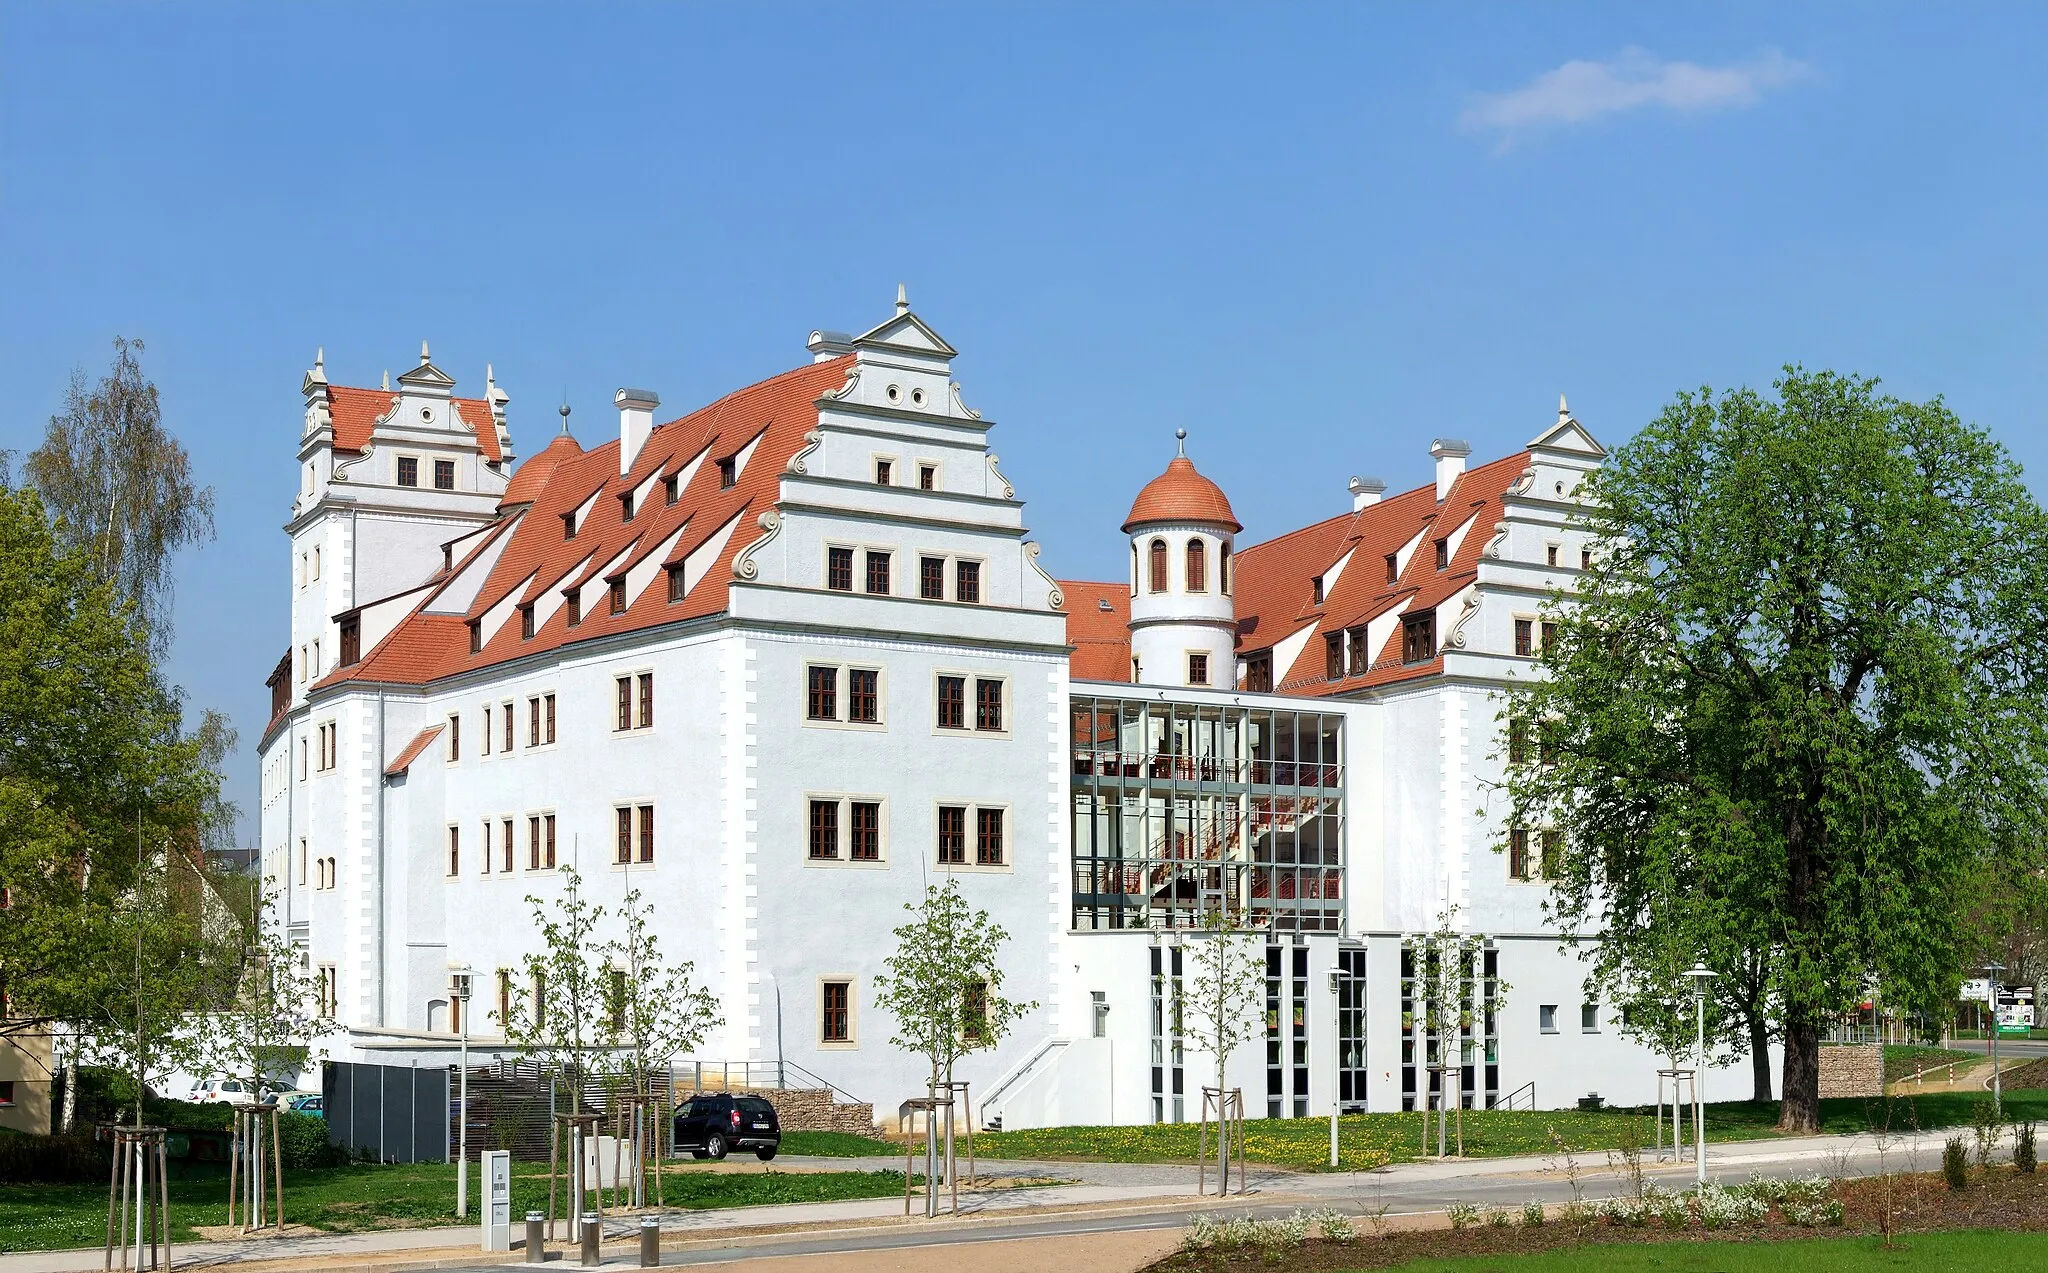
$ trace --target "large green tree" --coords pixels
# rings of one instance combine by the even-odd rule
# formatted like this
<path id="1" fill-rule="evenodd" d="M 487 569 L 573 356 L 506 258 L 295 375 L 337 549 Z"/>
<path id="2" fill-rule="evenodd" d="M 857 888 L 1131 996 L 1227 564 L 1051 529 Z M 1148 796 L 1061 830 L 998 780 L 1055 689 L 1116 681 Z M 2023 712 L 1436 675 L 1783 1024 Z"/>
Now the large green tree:
<path id="1" fill-rule="evenodd" d="M 1938 400 L 1916 404 L 1881 395 L 1871 379 L 1787 368 L 1772 398 L 1747 389 L 1681 395 L 1588 481 L 1584 527 L 1604 543 L 1572 599 L 1553 603 L 1559 633 L 1544 650 L 1544 672 L 1515 693 L 1510 716 L 1542 723 L 1547 746 L 1508 778 L 1513 823 L 1564 831 L 1552 905 L 1569 933 L 1601 937 L 1618 968 L 1648 957 L 1662 925 L 1702 925 L 1700 955 L 1730 984 L 1748 956 L 1785 1039 L 1781 1127 L 1808 1131 L 1818 1124 L 1819 1040 L 1828 1023 L 1875 988 L 1895 1007 L 1938 1011 L 1954 998 L 1970 933 L 1965 919 L 1972 882 L 2038 867 L 2048 755 L 2048 523 L 2005 450 Z"/>

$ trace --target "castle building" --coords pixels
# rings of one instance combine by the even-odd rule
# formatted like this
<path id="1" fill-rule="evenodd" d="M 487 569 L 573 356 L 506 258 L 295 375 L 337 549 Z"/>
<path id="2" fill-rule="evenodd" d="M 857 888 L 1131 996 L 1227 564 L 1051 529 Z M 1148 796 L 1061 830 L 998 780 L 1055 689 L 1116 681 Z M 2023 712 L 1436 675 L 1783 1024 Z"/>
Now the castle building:
<path id="1" fill-rule="evenodd" d="M 1456 1081 L 1471 1105 L 1564 1106 L 1587 1094 L 1648 1100 L 1656 1066 L 1582 990 L 1583 963 L 1545 926 L 1541 832 L 1504 829 L 1494 787 L 1510 757 L 1500 689 L 1532 668 L 1550 592 L 1570 589 L 1594 550 L 1571 524 L 1577 489 L 1604 452 L 1564 406 L 1523 451 L 1470 469 L 1464 443 L 1437 440 L 1432 481 L 1389 497 L 1384 482 L 1356 478 L 1335 515 L 1250 546 L 1223 490 L 1180 449 L 1130 506 L 1128 580 L 1064 582 L 1049 574 L 989 442 L 993 423 L 964 404 L 948 344 L 899 297 L 894 314 L 858 336 L 813 331 L 806 363 L 663 423 L 656 392 L 620 389 L 616 435 L 586 449 L 567 428 L 515 468 L 504 392 L 463 399 L 431 358 L 375 391 L 329 384 L 322 355 L 305 378 L 300 488 L 290 514 L 292 643 L 271 677 L 273 715 L 262 736 L 262 845 L 273 914 L 314 969 L 338 1028 L 325 1050 L 334 1059 L 448 1063 L 463 1026 L 477 1055 L 498 1047 L 496 1017 L 542 993 L 519 970 L 536 941 L 526 897 L 555 895 L 573 866 L 587 897 L 612 906 L 634 889 L 656 908 L 662 944 L 717 994 L 725 1021 L 694 1060 L 792 1067 L 886 1111 L 923 1090 L 923 1063 L 899 1051 L 872 993 L 907 903 L 947 875 L 1006 928 L 1006 993 L 1038 1005 L 1001 1046 L 964 1062 L 978 1119 L 1017 1126 L 1191 1120 L 1213 1063 L 1179 1029 L 1195 931 L 1217 909 L 1242 912 L 1266 933 L 1268 1037 L 1230 1059 L 1254 1116 L 1413 1108 L 1428 1099 L 1436 1041 L 1416 1034 L 1406 939 L 1443 917 L 1492 939 L 1475 974 L 1512 984 L 1504 1009 L 1473 1024 Z M 451 969 L 476 972 L 468 1023 L 449 993 Z"/>

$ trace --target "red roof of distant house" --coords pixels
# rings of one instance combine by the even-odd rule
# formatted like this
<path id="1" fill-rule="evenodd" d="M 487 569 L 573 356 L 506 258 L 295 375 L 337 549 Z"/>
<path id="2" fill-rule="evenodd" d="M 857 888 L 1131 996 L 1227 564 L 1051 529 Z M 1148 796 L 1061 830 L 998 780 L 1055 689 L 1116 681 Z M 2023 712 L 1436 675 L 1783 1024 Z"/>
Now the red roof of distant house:
<path id="1" fill-rule="evenodd" d="M 721 613 L 727 607 L 734 559 L 764 534 L 758 519 L 777 500 L 785 466 L 817 426 L 819 397 L 844 387 L 849 359 L 841 357 L 784 372 L 654 429 L 627 473 L 621 476 L 616 438 L 588 451 L 550 444 L 557 458 L 523 509 L 507 504 L 497 525 L 467 539 L 465 555 L 444 580 L 444 586 L 506 535 L 511 536 L 470 605 L 461 614 L 411 613 L 357 663 L 323 678 L 321 686 L 356 680 L 419 683 L 612 634 Z M 665 547 L 660 565 L 677 567 L 723 533 L 725 540 L 680 601 L 673 602 L 659 573 L 622 614 L 610 614 L 603 578 L 623 573 Z M 470 624 L 508 599 L 521 606 L 568 587 L 581 587 L 581 621 L 571 627 L 562 605 L 526 639 L 516 610 L 476 652 L 470 650 Z M 618 496 L 659 475 L 674 476 L 702 457 L 673 505 L 658 496 L 644 500 L 630 521 Z M 731 488 L 722 487 L 718 461 L 733 457 L 751 443 L 754 447 Z M 591 503 L 568 539 L 562 518 Z M 422 593 L 427 605 L 444 589 Z"/>
<path id="2" fill-rule="evenodd" d="M 1242 529 L 1221 489 L 1212 481 L 1198 472 L 1190 460 L 1183 455 L 1174 458 L 1163 473 L 1146 484 L 1137 497 L 1122 528 L 1127 533 L 1136 525 L 1152 522 L 1204 522 L 1227 526 L 1233 533 Z"/>
<path id="3" fill-rule="evenodd" d="M 1061 581 L 1059 585 L 1066 603 L 1068 641 L 1074 648 L 1069 660 L 1072 679 L 1128 682 L 1132 673 L 1129 635 L 1130 595 L 1127 583 Z"/>
<path id="4" fill-rule="evenodd" d="M 374 428 L 389 417 L 399 398 L 399 394 L 388 390 L 330 386 L 330 417 L 337 451 L 359 453 L 367 447 Z M 476 436 L 485 459 L 495 463 L 502 460 L 496 424 L 488 403 L 480 399 L 454 398 L 458 417 Z"/>

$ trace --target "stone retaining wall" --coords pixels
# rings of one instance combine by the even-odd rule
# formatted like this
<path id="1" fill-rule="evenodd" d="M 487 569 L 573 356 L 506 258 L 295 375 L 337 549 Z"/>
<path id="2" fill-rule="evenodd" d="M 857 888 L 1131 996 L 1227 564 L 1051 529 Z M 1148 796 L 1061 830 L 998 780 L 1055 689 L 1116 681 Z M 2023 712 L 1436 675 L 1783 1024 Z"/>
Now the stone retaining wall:
<path id="1" fill-rule="evenodd" d="M 1884 1063 L 1882 1045 L 1856 1045 L 1824 1046 L 1820 1048 L 1819 1094 L 1823 1098 L 1846 1097 L 1875 1097 L 1883 1094 Z"/>

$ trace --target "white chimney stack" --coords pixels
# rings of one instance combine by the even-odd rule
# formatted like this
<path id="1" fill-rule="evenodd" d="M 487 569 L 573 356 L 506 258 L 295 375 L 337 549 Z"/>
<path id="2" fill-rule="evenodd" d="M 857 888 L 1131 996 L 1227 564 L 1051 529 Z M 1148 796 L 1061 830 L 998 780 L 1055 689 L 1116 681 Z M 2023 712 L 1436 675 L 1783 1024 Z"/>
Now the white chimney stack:
<path id="1" fill-rule="evenodd" d="M 1472 449 L 1469 443 L 1458 439 L 1440 438 L 1433 442 L 1430 451 L 1435 460 L 1435 482 L 1436 500 L 1442 503 L 1458 478 L 1465 471 L 1465 462 Z"/>
<path id="2" fill-rule="evenodd" d="M 620 388 L 615 395 L 615 402 L 620 412 L 620 474 L 629 472 L 652 431 L 654 410 L 659 406 L 659 398 L 654 392 L 642 389 Z"/>
<path id="3" fill-rule="evenodd" d="M 1354 476 L 1349 481 L 1348 488 L 1352 497 L 1352 506 L 1355 512 L 1381 502 L 1387 484 L 1383 480 L 1375 477 L 1362 477 Z"/>

